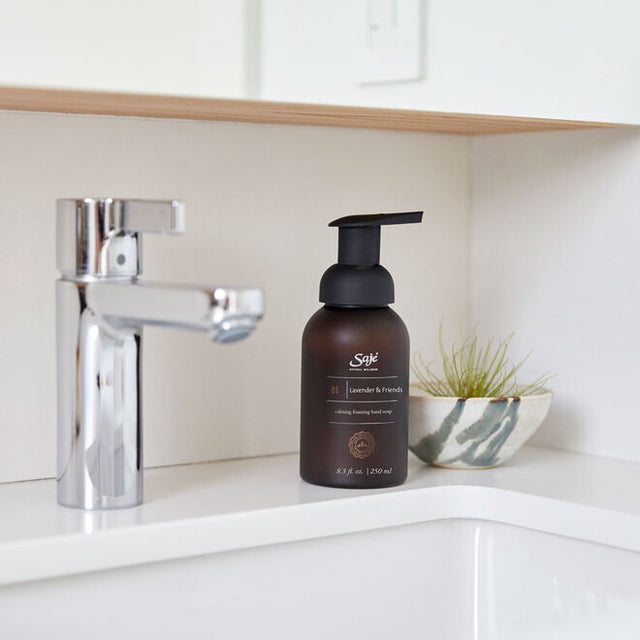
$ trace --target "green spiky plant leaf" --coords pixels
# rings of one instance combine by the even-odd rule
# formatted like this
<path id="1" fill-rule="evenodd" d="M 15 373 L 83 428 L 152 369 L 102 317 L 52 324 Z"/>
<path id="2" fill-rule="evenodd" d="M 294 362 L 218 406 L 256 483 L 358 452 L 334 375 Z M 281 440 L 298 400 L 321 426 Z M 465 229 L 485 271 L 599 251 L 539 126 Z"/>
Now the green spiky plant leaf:
<path id="1" fill-rule="evenodd" d="M 459 343 L 446 347 L 443 338 L 441 324 L 439 332 L 439 345 L 443 374 L 439 375 L 434 372 L 431 363 L 425 364 L 420 354 L 416 354 L 412 366 L 412 370 L 418 381 L 416 386 L 429 395 L 461 398 L 480 397 L 510 397 L 534 395 L 548 392 L 546 385 L 552 376 L 545 374 L 528 384 L 518 384 L 516 375 L 529 356 L 516 364 L 512 364 L 509 358 L 509 347 L 513 337 L 513 333 L 503 340 L 489 339 L 485 345 L 481 344 L 475 330 L 467 336 L 463 335 Z"/>

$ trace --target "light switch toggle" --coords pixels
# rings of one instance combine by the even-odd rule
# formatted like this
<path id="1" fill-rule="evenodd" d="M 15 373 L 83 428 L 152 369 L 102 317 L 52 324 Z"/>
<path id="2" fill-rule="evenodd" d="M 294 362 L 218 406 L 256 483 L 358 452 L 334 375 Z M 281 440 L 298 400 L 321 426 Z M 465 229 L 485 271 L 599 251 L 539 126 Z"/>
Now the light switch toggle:
<path id="1" fill-rule="evenodd" d="M 367 0 L 367 16 L 368 44 L 370 48 L 374 49 L 397 46 L 398 42 L 398 0 Z"/>
<path id="2" fill-rule="evenodd" d="M 363 11 L 360 16 L 365 28 L 358 28 L 363 35 L 359 48 L 359 66 L 357 74 L 358 84 L 385 83 L 418 80 L 422 77 L 423 63 L 423 0 L 365 0 L 362 4 Z"/>

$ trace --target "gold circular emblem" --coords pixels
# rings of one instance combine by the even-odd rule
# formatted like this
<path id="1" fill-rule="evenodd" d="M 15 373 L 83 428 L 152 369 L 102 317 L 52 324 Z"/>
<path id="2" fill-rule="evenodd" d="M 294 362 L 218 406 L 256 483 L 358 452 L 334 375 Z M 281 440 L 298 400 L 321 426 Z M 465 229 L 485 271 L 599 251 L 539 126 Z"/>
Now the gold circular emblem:
<path id="1" fill-rule="evenodd" d="M 352 456 L 359 459 L 364 459 L 374 453 L 375 449 L 375 440 L 373 435 L 365 431 L 359 431 L 350 438 L 348 446 Z"/>

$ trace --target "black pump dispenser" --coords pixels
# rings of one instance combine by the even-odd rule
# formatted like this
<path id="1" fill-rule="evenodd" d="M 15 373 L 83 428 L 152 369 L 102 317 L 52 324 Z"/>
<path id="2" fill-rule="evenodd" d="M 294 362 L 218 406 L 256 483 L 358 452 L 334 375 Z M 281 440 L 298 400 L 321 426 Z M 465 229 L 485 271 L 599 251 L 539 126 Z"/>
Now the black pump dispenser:
<path id="1" fill-rule="evenodd" d="M 423 212 L 405 212 L 346 216 L 333 221 L 328 225 L 339 228 L 338 262 L 325 271 L 320 283 L 320 301 L 329 306 L 350 307 L 383 307 L 394 302 L 394 284 L 391 274 L 379 263 L 380 255 L 380 225 L 418 223 L 422 221 Z"/>

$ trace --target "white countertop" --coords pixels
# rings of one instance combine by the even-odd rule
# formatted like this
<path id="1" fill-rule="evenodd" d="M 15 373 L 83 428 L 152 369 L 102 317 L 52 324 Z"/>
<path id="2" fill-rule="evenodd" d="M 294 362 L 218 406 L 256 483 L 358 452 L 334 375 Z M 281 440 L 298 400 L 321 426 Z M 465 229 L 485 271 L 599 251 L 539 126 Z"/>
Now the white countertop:
<path id="1" fill-rule="evenodd" d="M 376 490 L 348 490 L 317 487 L 302 482 L 298 476 L 298 456 L 294 454 L 145 470 L 145 504 L 136 508 L 116 511 L 86 512 L 56 505 L 55 480 L 0 484 L 0 506 L 3 515 L 0 530 L 0 585 L 139 564 L 440 519 L 465 518 L 497 521 L 633 550 L 640 551 L 640 464 L 527 446 L 504 466 L 487 470 L 446 470 L 427 467 L 410 454 L 409 479 L 400 487 Z"/>

